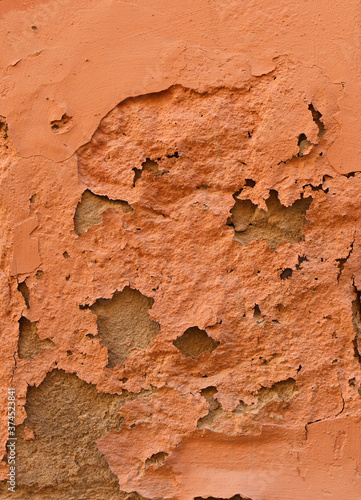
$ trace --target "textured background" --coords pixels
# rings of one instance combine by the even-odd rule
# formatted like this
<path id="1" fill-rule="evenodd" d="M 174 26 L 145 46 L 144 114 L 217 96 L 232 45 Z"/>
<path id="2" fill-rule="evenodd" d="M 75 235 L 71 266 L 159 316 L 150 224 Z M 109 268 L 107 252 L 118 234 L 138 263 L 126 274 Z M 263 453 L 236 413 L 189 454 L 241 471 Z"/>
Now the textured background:
<path id="1" fill-rule="evenodd" d="M 360 2 L 240 0 L 159 1 L 1 0 L 0 5 L 0 166 L 1 222 L 0 319 L 1 353 L 0 478 L 6 480 L 7 387 L 17 387 L 17 493 L 8 493 L 5 481 L 0 482 L 0 498 L 39 499 L 145 499 L 357 500 L 361 498 L 361 320 L 360 225 L 361 195 Z"/>

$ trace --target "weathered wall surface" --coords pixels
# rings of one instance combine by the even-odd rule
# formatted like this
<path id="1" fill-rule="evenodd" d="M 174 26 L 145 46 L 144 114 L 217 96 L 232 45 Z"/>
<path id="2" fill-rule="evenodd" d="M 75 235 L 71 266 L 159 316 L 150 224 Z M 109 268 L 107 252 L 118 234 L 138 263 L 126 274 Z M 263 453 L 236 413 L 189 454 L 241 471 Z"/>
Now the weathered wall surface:
<path id="1" fill-rule="evenodd" d="M 267 0 L 133 1 L 10 0 L 0 2 L 1 78 L 0 86 L 1 300 L 0 426 L 1 466 L 0 498 L 39 499 L 145 499 L 357 500 L 361 499 L 361 311 L 360 234 L 361 196 L 360 2 Z M 17 482 L 15 494 L 7 491 L 7 387 L 17 388 Z"/>

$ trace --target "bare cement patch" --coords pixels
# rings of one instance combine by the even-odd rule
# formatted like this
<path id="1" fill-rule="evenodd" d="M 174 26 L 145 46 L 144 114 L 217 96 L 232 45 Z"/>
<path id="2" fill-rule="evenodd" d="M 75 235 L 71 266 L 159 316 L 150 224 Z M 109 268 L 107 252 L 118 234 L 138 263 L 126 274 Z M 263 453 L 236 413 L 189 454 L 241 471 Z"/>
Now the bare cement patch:
<path id="1" fill-rule="evenodd" d="M 242 200 L 236 199 L 236 203 L 232 209 L 228 224 L 234 227 L 235 233 L 235 239 L 245 245 L 254 240 L 266 239 L 269 247 L 274 249 L 283 242 L 295 243 L 304 241 L 304 235 L 302 230 L 307 223 L 306 217 L 306 213 L 312 201 L 312 197 L 297 199 L 293 205 L 286 207 L 281 204 L 275 191 L 271 191 L 268 199 L 266 202 L 267 208 L 267 212 L 259 208 L 249 200 Z"/>
<path id="2" fill-rule="evenodd" d="M 87 190 L 83 193 L 82 198 L 77 207 L 74 218 L 74 230 L 77 235 L 81 236 L 93 225 L 99 225 L 103 223 L 102 213 L 108 209 L 121 208 L 124 213 L 130 213 L 133 211 L 130 205 L 126 201 L 118 200 L 112 200 L 105 196 L 94 195 L 90 190 Z"/>
<path id="3" fill-rule="evenodd" d="M 40 353 L 42 349 L 51 349 L 55 347 L 54 343 L 50 339 L 41 340 L 37 333 L 37 327 L 35 322 L 30 322 L 26 317 L 22 317 L 19 321 L 19 331 L 18 354 L 20 359 L 34 359 Z"/>
<path id="4" fill-rule="evenodd" d="M 0 484 L 0 498 L 60 499 L 77 500 L 99 499 L 142 500 L 140 495 L 120 492 L 117 478 L 110 470 L 108 465 L 96 445 L 96 440 L 113 428 L 118 428 L 123 419 L 117 412 L 129 396 L 128 392 L 123 396 L 98 393 L 96 387 L 81 380 L 75 375 L 59 370 L 55 370 L 48 374 L 39 387 L 32 386 L 28 388 L 26 408 L 27 417 L 24 423 L 17 428 L 17 442 L 16 457 L 17 475 L 16 493 L 7 492 L 5 483 Z M 34 433 L 34 439 L 25 439 L 25 427 Z"/>
<path id="5" fill-rule="evenodd" d="M 98 334 L 102 344 L 106 346 L 108 350 L 108 361 L 110 367 L 123 364 L 133 349 L 146 349 L 150 344 L 152 340 L 159 332 L 160 326 L 156 321 L 151 320 L 148 310 L 152 307 L 154 300 L 129 287 L 125 287 L 122 292 L 116 292 L 111 299 L 106 299 L 100 298 L 91 306 L 91 310 L 97 315 Z"/>

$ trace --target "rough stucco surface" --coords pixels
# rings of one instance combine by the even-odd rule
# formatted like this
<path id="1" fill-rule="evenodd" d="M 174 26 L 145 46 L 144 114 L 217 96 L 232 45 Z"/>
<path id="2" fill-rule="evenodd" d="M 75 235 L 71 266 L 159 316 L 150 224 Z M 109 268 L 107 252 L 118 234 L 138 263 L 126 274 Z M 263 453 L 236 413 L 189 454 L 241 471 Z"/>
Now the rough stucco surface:
<path id="1" fill-rule="evenodd" d="M 359 2 L 336 3 L 324 1 L 292 2 L 288 0 L 208 1 L 102 0 L 95 2 L 0 0 L 1 78 L 0 87 L 1 303 L 0 424 L 0 497 L 25 499 L 143 499 L 359 500 L 361 496 L 361 332 L 360 213 L 361 207 Z M 17 493 L 7 492 L 7 387 L 17 388 Z"/>

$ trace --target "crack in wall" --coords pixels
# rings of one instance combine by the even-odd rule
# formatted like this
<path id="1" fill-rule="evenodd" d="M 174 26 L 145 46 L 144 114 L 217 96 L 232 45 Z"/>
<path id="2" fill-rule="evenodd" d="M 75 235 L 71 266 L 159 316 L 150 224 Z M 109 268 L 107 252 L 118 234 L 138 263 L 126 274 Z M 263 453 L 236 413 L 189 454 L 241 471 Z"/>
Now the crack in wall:
<path id="1" fill-rule="evenodd" d="M 340 388 L 340 393 L 342 401 L 342 407 L 340 411 L 337 414 L 328 416 L 323 418 L 317 419 L 313 421 L 308 422 L 305 426 L 305 439 L 307 442 L 308 438 L 308 427 L 313 424 L 321 422 L 330 420 L 335 419 L 341 415 L 344 412 L 345 408 L 345 400 L 343 396 L 341 386 Z"/>
<path id="2" fill-rule="evenodd" d="M 353 287 L 355 298 L 352 303 L 352 319 L 354 334 L 355 336 L 353 341 L 354 353 L 355 356 L 358 360 L 361 365 L 361 292 L 357 288 L 353 281 Z"/>
<path id="3" fill-rule="evenodd" d="M 339 282 L 341 276 L 344 269 L 344 267 L 346 263 L 350 257 L 353 251 L 354 247 L 355 237 L 355 233 L 352 241 L 350 245 L 350 249 L 347 256 L 344 258 L 336 259 L 337 263 L 338 261 L 338 265 L 339 271 L 337 277 L 337 281 Z"/>
<path id="4" fill-rule="evenodd" d="M 323 115 L 317 110 L 315 108 L 311 102 L 308 107 L 310 111 L 311 111 L 313 120 L 317 126 L 319 130 L 318 135 L 320 138 L 324 136 L 326 132 L 325 124 L 324 123 L 321 119 Z"/>

